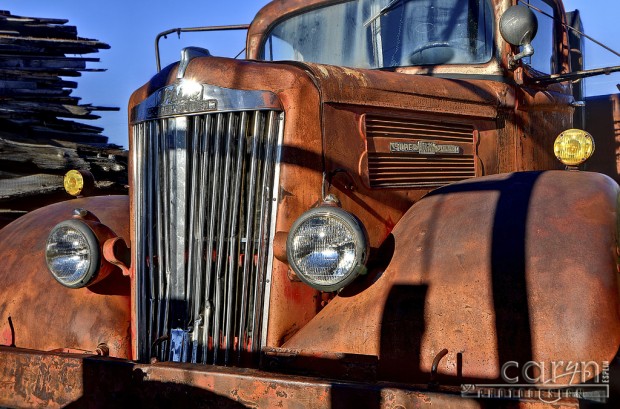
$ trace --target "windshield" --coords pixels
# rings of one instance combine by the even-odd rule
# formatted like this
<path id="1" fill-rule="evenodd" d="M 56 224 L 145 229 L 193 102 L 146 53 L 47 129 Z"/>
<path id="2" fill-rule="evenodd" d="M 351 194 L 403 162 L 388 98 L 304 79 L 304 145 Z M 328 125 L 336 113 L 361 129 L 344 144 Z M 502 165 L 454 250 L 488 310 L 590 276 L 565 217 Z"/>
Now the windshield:
<path id="1" fill-rule="evenodd" d="M 291 17 L 276 24 L 269 34 L 263 47 L 262 56 L 263 60 L 292 60 L 361 68 L 380 68 L 418 65 L 471 64 L 487 63 L 491 58 L 493 51 L 493 12 L 487 0 L 359 0 L 330 5 Z"/>

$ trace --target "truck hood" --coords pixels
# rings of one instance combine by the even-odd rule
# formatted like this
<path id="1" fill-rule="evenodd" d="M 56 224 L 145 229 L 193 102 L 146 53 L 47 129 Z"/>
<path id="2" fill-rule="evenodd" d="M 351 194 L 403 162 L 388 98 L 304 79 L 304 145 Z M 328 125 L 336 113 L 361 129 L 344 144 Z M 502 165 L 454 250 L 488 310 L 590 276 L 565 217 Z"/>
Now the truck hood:
<path id="1" fill-rule="evenodd" d="M 322 102 L 327 103 L 378 106 L 387 108 L 415 110 L 440 113 L 458 113 L 488 118 L 496 118 L 498 109 L 514 107 L 515 99 L 513 88 L 505 83 L 496 80 L 492 81 L 478 77 L 456 79 L 410 74 L 379 70 L 356 69 L 316 64 L 304 64 L 306 70 L 311 73 L 320 91 Z"/>
<path id="2" fill-rule="evenodd" d="M 462 114 L 487 118 L 496 118 L 498 109 L 515 107 L 514 88 L 505 83 L 476 77 L 456 79 L 407 74 L 389 71 L 347 68 L 318 64 L 286 61 L 282 62 L 263 62 L 214 57 L 199 57 L 190 62 L 184 78 L 234 89 L 271 91 L 280 96 L 286 107 L 286 91 L 295 88 L 306 94 L 313 91 L 309 89 L 311 83 L 319 93 L 321 103 L 327 103 L 375 106 L 398 109 L 412 109 L 427 112 Z M 177 81 L 178 62 L 165 68 L 133 94 L 129 104 L 131 108 L 157 90 Z"/>

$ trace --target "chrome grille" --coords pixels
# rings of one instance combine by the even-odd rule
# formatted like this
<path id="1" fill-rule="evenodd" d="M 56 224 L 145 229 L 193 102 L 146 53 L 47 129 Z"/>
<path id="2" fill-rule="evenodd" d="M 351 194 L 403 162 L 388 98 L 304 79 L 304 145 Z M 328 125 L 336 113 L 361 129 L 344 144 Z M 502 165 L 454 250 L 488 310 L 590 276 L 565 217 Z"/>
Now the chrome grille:
<path id="1" fill-rule="evenodd" d="M 255 356 L 263 342 L 265 322 L 264 308 L 268 302 L 271 258 L 270 250 L 274 232 L 279 156 L 283 114 L 276 109 L 237 112 L 218 112 L 160 118 L 134 119 L 133 133 L 134 193 L 134 258 L 136 278 L 137 354 L 143 360 L 152 357 L 170 361 L 244 365 Z"/>
<path id="2" fill-rule="evenodd" d="M 419 188 L 438 187 L 475 176 L 474 141 L 475 130 L 472 125 L 406 118 L 366 115 L 364 120 L 368 146 L 368 169 L 369 185 L 373 188 Z M 459 149 L 459 154 L 425 154 L 418 152 L 392 152 L 388 146 L 393 142 L 409 144 L 428 143 L 439 146 L 452 146 Z"/>

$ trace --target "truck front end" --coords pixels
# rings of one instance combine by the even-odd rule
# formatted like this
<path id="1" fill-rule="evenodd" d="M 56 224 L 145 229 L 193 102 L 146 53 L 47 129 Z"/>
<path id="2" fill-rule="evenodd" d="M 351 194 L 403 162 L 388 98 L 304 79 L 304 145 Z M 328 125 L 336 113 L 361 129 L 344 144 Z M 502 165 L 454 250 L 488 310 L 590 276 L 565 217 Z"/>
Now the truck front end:
<path id="1" fill-rule="evenodd" d="M 579 406 L 578 399 L 566 398 L 579 387 L 609 393 L 609 384 L 601 381 L 615 357 L 620 339 L 616 246 L 618 185 L 602 174 L 560 171 L 554 153 L 554 138 L 571 125 L 573 109 L 570 84 L 541 85 L 535 63 L 499 35 L 500 17 L 514 5 L 509 0 L 275 1 L 263 8 L 247 31 L 247 60 L 213 57 L 205 49 L 185 48 L 180 61 L 165 68 L 130 97 L 130 198 L 81 198 L 36 211 L 0 231 L 0 252 L 7 262 L 0 275 L 2 281 L 0 319 L 11 324 L 1 334 L 0 403 L 21 406 L 80 404 L 164 404 L 335 407 L 370 403 L 378 407 L 410 407 L 429 402 L 440 406 L 477 407 L 501 404 L 508 407 Z M 569 70 L 568 38 L 562 24 L 553 21 L 545 38 L 551 44 L 549 74 Z M 510 400 L 481 399 L 480 391 L 501 389 L 512 384 Z M 559 19 L 565 18 L 561 2 L 539 1 Z M 21 288 L 20 270 L 32 284 Z"/>

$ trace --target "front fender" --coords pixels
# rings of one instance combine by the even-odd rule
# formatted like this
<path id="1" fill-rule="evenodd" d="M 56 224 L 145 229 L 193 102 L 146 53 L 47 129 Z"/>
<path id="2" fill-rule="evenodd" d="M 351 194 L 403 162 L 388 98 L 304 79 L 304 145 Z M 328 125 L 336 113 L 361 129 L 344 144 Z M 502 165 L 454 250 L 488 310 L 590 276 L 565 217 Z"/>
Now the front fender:
<path id="1" fill-rule="evenodd" d="M 29 213 L 0 230 L 0 344 L 47 351 L 60 349 L 69 350 L 95 351 L 100 343 L 106 344 L 111 356 L 129 358 L 131 354 L 130 319 L 130 281 L 117 267 L 108 277 L 98 283 L 82 289 L 69 289 L 56 282 L 47 269 L 44 253 L 49 232 L 58 223 L 72 217 L 74 208 L 83 208 L 90 211 L 115 233 L 129 244 L 129 201 L 127 196 L 103 196 L 99 197 L 82 198 L 54 204 Z"/>
<path id="2" fill-rule="evenodd" d="M 387 268 L 344 290 L 282 347 L 302 351 L 320 351 L 378 356 L 378 377 L 388 380 L 429 382 L 433 359 L 445 348 L 449 351 L 437 369 L 444 382 L 459 384 L 465 381 L 500 380 L 502 365 L 515 361 L 520 369 L 529 362 L 543 363 L 543 381 L 549 378 L 553 363 L 565 362 L 556 370 L 566 372 L 568 363 L 591 363 L 600 371 L 604 362 L 614 358 L 620 344 L 620 327 L 616 257 L 616 232 L 618 185 L 605 175 L 583 172 L 550 171 L 506 174 L 473 179 L 439 189 L 412 206 L 393 230 L 394 254 Z M 581 374 L 590 379 L 597 371 L 590 367 L 579 371 L 574 380 L 566 377 L 553 380 L 558 384 L 582 382 Z M 509 378 L 524 381 L 521 373 L 511 372 Z"/>

